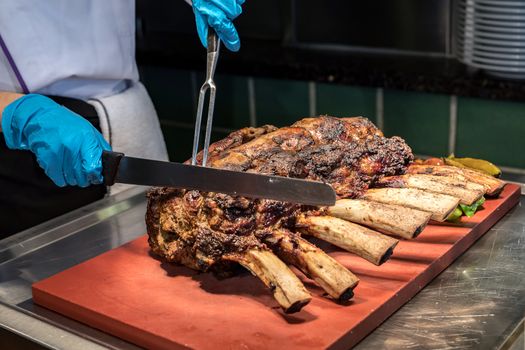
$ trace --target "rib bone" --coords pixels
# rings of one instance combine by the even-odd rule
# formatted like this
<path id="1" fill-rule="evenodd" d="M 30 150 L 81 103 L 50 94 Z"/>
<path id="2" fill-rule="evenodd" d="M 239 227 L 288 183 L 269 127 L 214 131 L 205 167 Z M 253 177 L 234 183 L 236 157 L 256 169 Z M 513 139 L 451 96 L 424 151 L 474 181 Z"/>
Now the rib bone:
<path id="1" fill-rule="evenodd" d="M 414 188 L 377 188 L 373 189 L 370 189 L 364 194 L 362 198 L 367 200 L 389 204 L 393 204 L 425 211 L 432 213 L 431 219 L 438 221 L 444 221 L 457 206 L 459 203 L 459 198 L 447 195 L 430 192 Z"/>
<path id="2" fill-rule="evenodd" d="M 265 242 L 273 248 L 275 253 L 284 261 L 295 266 L 321 286 L 331 297 L 341 302 L 346 301 L 353 297 L 353 289 L 357 286 L 359 279 L 351 272 L 346 268 L 317 247 L 298 236 L 285 229 L 276 229 L 266 238 Z"/>
<path id="3" fill-rule="evenodd" d="M 252 249 L 243 254 L 230 259 L 237 262 L 249 270 L 256 276 L 273 292 L 273 296 L 282 308 L 285 313 L 293 313 L 298 311 L 310 302 L 311 296 L 296 275 L 276 256 L 272 252 L 264 250 Z"/>
<path id="4" fill-rule="evenodd" d="M 335 205 L 328 208 L 328 213 L 333 216 L 370 227 L 386 233 L 409 239 L 418 235 L 424 228 L 430 219 L 431 215 L 430 213 L 397 205 L 387 204 L 358 199 L 342 199 L 337 201 Z"/>
<path id="5" fill-rule="evenodd" d="M 448 177 L 440 176 L 417 174 L 409 174 L 405 175 L 385 177 L 374 183 L 378 187 L 415 188 L 445 194 L 460 198 L 460 203 L 462 204 L 471 205 L 482 197 L 485 191 L 483 186 L 476 184 L 452 179 Z"/>
<path id="6" fill-rule="evenodd" d="M 359 225 L 351 223 L 345 220 L 329 216 L 309 216 L 298 219 L 298 225 L 304 228 L 303 232 L 328 242 L 355 254 L 377 265 L 384 263 L 391 255 L 395 246 L 397 245 L 398 240 Z"/>
<path id="7" fill-rule="evenodd" d="M 444 166 L 422 165 L 413 164 L 408 169 L 408 173 L 413 174 L 426 174 L 440 176 L 460 176 L 466 180 L 483 186 L 485 187 L 485 193 L 489 196 L 496 196 L 501 192 L 505 185 L 504 181 L 495 178 L 491 176 L 474 170 L 443 165 Z"/>

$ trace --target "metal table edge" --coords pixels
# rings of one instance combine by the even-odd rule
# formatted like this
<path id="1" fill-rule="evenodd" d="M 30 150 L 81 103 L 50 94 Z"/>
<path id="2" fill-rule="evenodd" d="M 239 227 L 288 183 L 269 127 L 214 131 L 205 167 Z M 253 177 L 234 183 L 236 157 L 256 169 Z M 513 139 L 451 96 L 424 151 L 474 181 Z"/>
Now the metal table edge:
<path id="1" fill-rule="evenodd" d="M 106 220 L 111 217 L 118 215 L 132 206 L 145 201 L 145 187 L 135 187 L 131 189 L 112 197 L 107 197 L 89 205 L 12 236 L 0 241 L 0 266 L 11 259 L 38 249 L 51 243 L 44 238 L 48 234 L 55 234 L 52 239 L 60 240 L 101 220 Z M 52 349 L 71 348 L 92 349 L 115 348 L 111 346 L 105 346 L 94 340 L 60 326 L 32 316 L 20 307 L 7 304 L 0 300 L 0 327 L 8 329 L 37 343 Z M 523 332 L 519 333 L 525 318 L 525 313 L 515 331 L 496 348 L 505 350 L 511 346 L 509 342 L 514 334 L 523 337 Z M 375 330 L 356 346 L 361 348 L 370 336 L 374 336 Z M 521 200 L 525 204 L 524 190 L 522 192 Z M 408 305 L 404 305 L 394 315 L 405 309 Z M 388 318 L 380 327 L 384 327 L 389 321 Z M 32 241 L 32 244 L 24 245 L 26 241 Z M 9 256 L 6 252 L 12 252 L 16 253 Z M 517 183 L 524 188 L 525 184 Z M 126 202 L 130 205 L 122 205 Z M 445 271 L 451 268 L 451 264 Z M 76 228 L 71 231 L 72 227 Z"/>

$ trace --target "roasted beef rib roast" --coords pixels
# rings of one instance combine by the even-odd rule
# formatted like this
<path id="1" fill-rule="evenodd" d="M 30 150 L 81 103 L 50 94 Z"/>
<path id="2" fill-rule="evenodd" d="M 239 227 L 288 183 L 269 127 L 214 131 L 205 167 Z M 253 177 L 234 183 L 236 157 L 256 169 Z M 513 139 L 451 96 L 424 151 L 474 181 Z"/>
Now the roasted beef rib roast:
<path id="1" fill-rule="evenodd" d="M 303 235 L 315 236 L 356 254 L 376 264 L 381 264 L 389 257 L 398 240 L 382 233 L 410 238 L 418 234 L 430 219 L 444 217 L 457 206 L 459 199 L 445 194 L 429 193 L 417 188 L 381 188 L 368 191 L 371 186 L 382 183 L 387 187 L 405 187 L 398 177 L 422 175 L 404 175 L 413 159 L 410 147 L 399 137 L 388 138 L 365 117 L 339 118 L 322 116 L 303 119 L 288 127 L 279 128 L 267 126 L 237 130 L 209 147 L 208 166 L 226 169 L 324 181 L 333 187 L 339 199 L 334 207 L 324 208 L 307 206 L 271 200 L 257 199 L 171 188 L 157 188 L 149 191 L 146 218 L 149 243 L 153 251 L 166 261 L 185 265 L 193 269 L 227 275 L 240 265 L 252 272 L 268 287 L 285 312 L 296 312 L 310 301 L 311 296 L 298 278 L 286 265 L 295 266 L 324 289 L 328 295 L 339 301 L 345 301 L 352 297 L 358 278 L 346 268 L 305 239 Z"/>
<path id="2" fill-rule="evenodd" d="M 182 264 L 199 271 L 212 271 L 222 274 L 229 272 L 235 265 L 240 264 L 259 277 L 272 291 L 276 299 L 286 312 L 297 311 L 310 300 L 310 295 L 286 264 L 294 265 L 319 284 L 333 297 L 339 300 L 349 299 L 358 280 L 353 274 L 312 244 L 301 238 L 301 232 L 311 217 L 325 218 L 325 209 L 270 200 L 252 199 L 216 193 L 206 193 L 169 188 L 156 188 L 149 192 L 146 219 L 150 245 L 153 251 L 167 261 Z M 304 119 L 288 127 L 278 129 L 272 126 L 257 128 L 245 128 L 234 132 L 224 139 L 213 144 L 209 150 L 209 166 L 234 170 L 318 180 L 331 184 L 340 198 L 357 198 L 376 180 L 386 175 L 403 174 L 412 159 L 411 149 L 399 137 L 387 138 L 366 118 L 339 118 L 323 117 Z"/>

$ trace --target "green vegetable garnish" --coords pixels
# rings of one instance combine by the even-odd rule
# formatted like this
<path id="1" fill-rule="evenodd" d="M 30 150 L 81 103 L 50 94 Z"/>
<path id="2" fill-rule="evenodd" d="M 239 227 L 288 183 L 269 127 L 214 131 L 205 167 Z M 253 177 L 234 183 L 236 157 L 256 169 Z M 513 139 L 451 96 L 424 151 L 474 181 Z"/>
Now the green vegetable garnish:
<path id="1" fill-rule="evenodd" d="M 468 217 L 472 217 L 478 209 L 485 202 L 485 198 L 483 197 L 481 198 L 473 204 L 469 206 L 461 204 L 459 205 L 464 214 Z"/>
<path id="2" fill-rule="evenodd" d="M 453 222 L 455 222 L 459 220 L 463 214 L 462 210 L 458 207 L 447 217 L 446 221 Z"/>
<path id="3" fill-rule="evenodd" d="M 467 205 L 461 204 L 447 217 L 446 221 L 455 222 L 459 220 L 462 215 L 466 215 L 468 217 L 472 217 L 476 212 L 483 204 L 485 202 L 485 198 L 483 197 L 477 201 L 473 204 L 469 206 Z"/>

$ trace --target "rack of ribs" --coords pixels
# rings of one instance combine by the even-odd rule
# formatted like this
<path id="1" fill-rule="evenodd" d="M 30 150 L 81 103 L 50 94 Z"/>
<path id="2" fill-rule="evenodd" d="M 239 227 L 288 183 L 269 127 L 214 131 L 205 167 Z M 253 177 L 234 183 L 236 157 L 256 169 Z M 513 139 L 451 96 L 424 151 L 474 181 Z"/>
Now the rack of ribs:
<path id="1" fill-rule="evenodd" d="M 327 241 L 378 265 L 384 263 L 390 256 L 400 237 L 407 239 L 418 236 L 430 219 L 443 221 L 465 196 L 469 201 L 485 193 L 483 186 L 458 177 L 452 179 L 446 174 L 419 174 L 417 168 L 406 175 L 413 157 L 410 147 L 399 137 L 388 138 L 365 117 L 339 118 L 322 116 L 300 120 L 289 127 L 278 128 L 271 126 L 239 129 L 209 147 L 208 163 L 211 167 L 323 181 L 331 185 L 339 198 L 334 207 L 315 207 L 264 199 L 252 199 L 221 194 L 171 188 L 157 188 L 149 191 L 146 221 L 150 246 L 154 252 L 166 261 L 181 264 L 200 271 L 209 271 L 225 276 L 232 274 L 240 264 L 265 283 L 285 313 L 297 312 L 311 300 L 310 294 L 288 265 L 293 265 L 324 289 L 329 296 L 337 301 L 345 301 L 351 298 L 359 280 L 352 272 L 303 237 L 312 236 Z M 449 188 L 461 189 L 449 196 Z"/>

